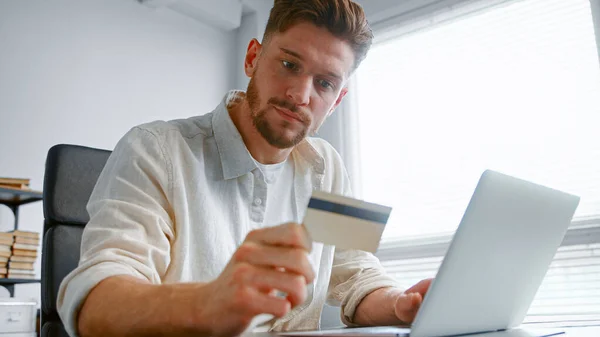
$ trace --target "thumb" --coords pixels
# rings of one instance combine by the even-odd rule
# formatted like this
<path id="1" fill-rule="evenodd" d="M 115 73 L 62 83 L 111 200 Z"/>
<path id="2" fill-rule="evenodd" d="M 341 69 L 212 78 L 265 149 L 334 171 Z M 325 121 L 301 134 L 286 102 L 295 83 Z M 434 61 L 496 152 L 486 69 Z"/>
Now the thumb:
<path id="1" fill-rule="evenodd" d="M 402 293 L 397 299 L 395 305 L 395 313 L 397 318 L 401 321 L 405 323 L 411 323 L 414 319 L 417 313 L 422 301 L 422 297 L 420 293 Z"/>

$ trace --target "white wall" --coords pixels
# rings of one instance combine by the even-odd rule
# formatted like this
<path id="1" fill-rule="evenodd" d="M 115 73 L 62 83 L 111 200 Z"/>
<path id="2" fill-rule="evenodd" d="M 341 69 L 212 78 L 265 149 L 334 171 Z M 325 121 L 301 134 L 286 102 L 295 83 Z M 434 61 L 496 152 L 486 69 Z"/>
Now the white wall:
<path id="1" fill-rule="evenodd" d="M 236 76 L 231 69 L 235 64 L 236 32 L 222 32 L 186 17 L 167 10 L 155 10 L 142 5 L 134 0 L 17 0 L 0 2 L 0 176 L 27 177 L 32 179 L 32 188 L 42 189 L 45 158 L 49 147 L 59 143 L 72 143 L 101 148 L 112 149 L 120 137 L 134 125 L 157 119 L 165 120 L 207 113 L 218 103 L 225 91 L 234 86 Z M 21 208 L 20 228 L 42 232 L 43 219 L 41 201 Z M 39 298 L 40 286 L 36 285 L 17 285 L 16 296 Z M 12 214 L 3 205 L 0 214 L 0 230 L 12 230 Z M 38 257 L 37 274 L 40 269 Z"/>
<path id="2" fill-rule="evenodd" d="M 258 22 L 258 17 L 256 12 L 252 12 L 243 15 L 240 28 L 238 30 L 236 41 L 236 60 L 238 64 L 235 69 L 236 79 L 236 89 L 246 90 L 249 82 L 249 79 L 245 73 L 244 68 L 244 61 L 248 45 L 252 38 L 257 38 L 260 42 L 263 38 L 258 36 L 258 25 L 263 23 Z"/>
<path id="3" fill-rule="evenodd" d="M 244 14 L 241 20 L 241 25 L 237 31 L 236 54 L 236 67 L 234 68 L 235 84 L 237 89 L 246 90 L 249 80 L 244 71 L 244 61 L 248 45 L 251 39 L 256 38 L 261 42 L 265 28 L 273 2 L 270 0 L 243 0 Z"/>
<path id="4" fill-rule="evenodd" d="M 599 59 L 600 61 L 600 0 L 590 0 L 591 10 L 593 17 L 595 30 L 596 42 L 598 51 Z"/>

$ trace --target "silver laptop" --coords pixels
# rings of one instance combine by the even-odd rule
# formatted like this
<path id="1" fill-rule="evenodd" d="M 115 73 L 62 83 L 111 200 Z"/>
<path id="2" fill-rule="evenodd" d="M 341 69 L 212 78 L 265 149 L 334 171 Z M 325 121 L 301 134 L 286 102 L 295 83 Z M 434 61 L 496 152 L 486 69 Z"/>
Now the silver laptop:
<path id="1" fill-rule="evenodd" d="M 579 202 L 579 197 L 493 171 L 487 170 L 482 175 L 436 276 L 410 329 L 388 327 L 354 328 L 308 332 L 282 333 L 286 335 L 322 336 L 379 335 L 393 336 L 432 337 L 478 333 L 511 329 L 521 324 L 556 252 L 561 243 Z"/>

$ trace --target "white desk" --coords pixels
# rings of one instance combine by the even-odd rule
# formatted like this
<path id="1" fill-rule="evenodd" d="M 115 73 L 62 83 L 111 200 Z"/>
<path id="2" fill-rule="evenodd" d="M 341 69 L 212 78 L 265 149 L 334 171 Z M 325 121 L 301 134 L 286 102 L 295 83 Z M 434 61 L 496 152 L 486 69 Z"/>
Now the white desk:
<path id="1" fill-rule="evenodd" d="M 561 327 L 548 329 L 548 330 L 565 331 L 565 334 L 556 336 L 559 337 L 563 336 L 566 337 L 600 337 L 600 325 L 598 326 L 575 327 L 559 328 Z"/>
<path id="2" fill-rule="evenodd" d="M 539 328 L 529 325 L 521 328 L 498 332 L 467 335 L 470 337 L 528 337 L 543 336 L 549 334 L 563 332 L 562 334 L 557 334 L 556 337 L 600 337 L 600 325 L 594 326 L 568 327 L 547 327 Z M 268 333 L 264 332 L 258 333 L 253 333 L 249 332 L 241 336 L 244 337 L 281 337 L 281 335 L 274 333 Z M 370 336 L 377 337 L 376 333 L 372 334 L 364 334 L 364 336 Z M 324 334 L 321 336 L 327 336 L 326 331 L 328 330 L 321 330 Z"/>

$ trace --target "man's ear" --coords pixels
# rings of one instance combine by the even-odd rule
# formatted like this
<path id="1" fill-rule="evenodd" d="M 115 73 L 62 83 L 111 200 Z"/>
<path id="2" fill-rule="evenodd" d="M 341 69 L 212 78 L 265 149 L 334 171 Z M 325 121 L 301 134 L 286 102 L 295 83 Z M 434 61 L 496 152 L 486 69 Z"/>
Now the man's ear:
<path id="1" fill-rule="evenodd" d="M 348 92 L 348 88 L 346 87 L 344 87 L 341 91 L 336 101 L 330 110 L 327 115 L 328 118 L 339 105 L 342 101 L 342 100 Z"/>
<path id="2" fill-rule="evenodd" d="M 244 63 L 244 68 L 245 72 L 248 77 L 252 77 L 257 67 L 258 61 L 262 47 L 256 38 L 253 38 L 248 45 Z"/>

